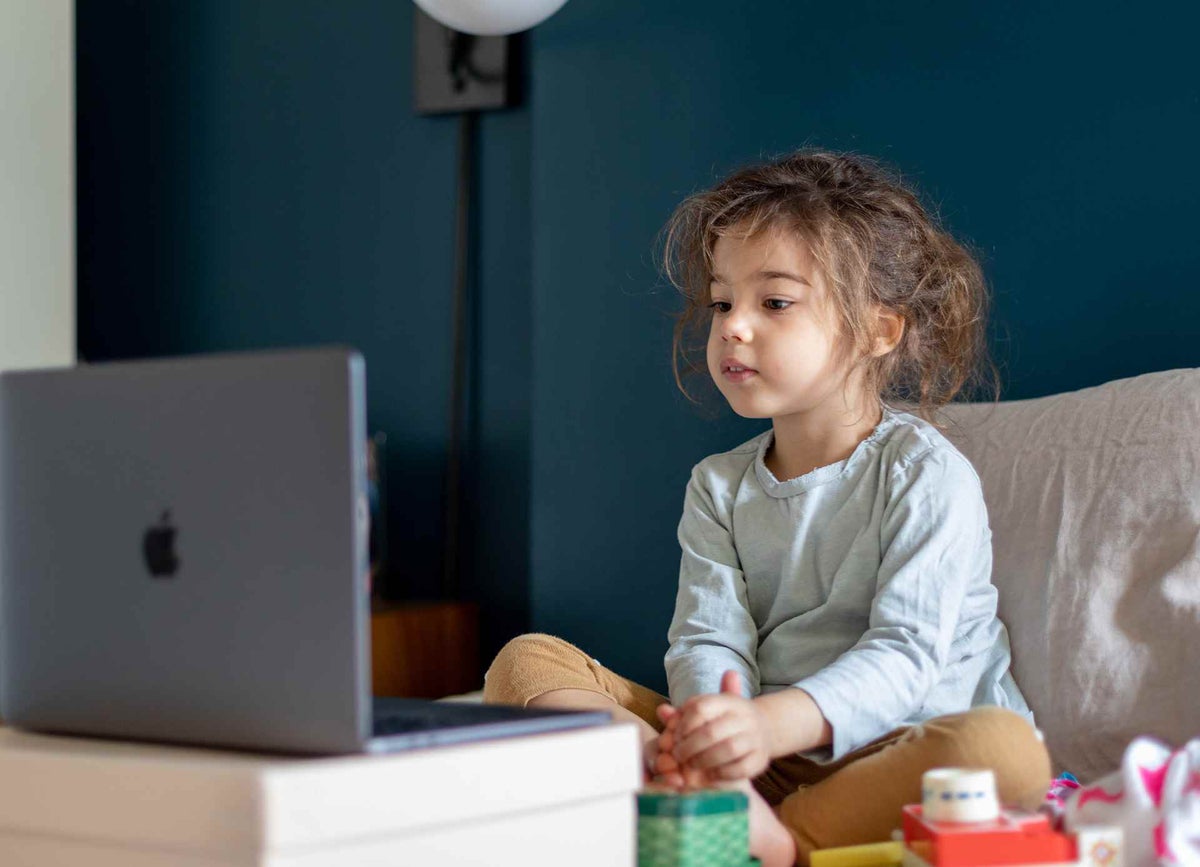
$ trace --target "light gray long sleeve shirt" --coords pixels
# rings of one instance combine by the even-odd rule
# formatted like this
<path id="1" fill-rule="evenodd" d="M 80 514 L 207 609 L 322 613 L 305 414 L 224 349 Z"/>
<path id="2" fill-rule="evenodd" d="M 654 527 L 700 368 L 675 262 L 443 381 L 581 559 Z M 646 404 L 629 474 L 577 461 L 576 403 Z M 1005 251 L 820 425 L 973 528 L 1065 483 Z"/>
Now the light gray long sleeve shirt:
<path id="1" fill-rule="evenodd" d="M 724 670 L 738 670 L 751 696 L 797 686 L 811 695 L 832 727 L 833 745 L 807 754 L 818 761 L 830 761 L 895 729 L 979 705 L 999 705 L 1033 718 L 1009 670 L 1011 657 L 1007 631 L 997 615 L 997 592 L 991 582 L 991 534 L 979 479 L 967 459 L 931 425 L 915 416 L 886 408 L 881 423 L 845 460 L 780 483 L 763 462 L 774 435 L 771 430 L 728 452 L 709 457 L 693 468 L 678 533 L 682 551 L 679 591 L 665 660 L 671 700 L 677 706 L 692 695 L 717 692 Z"/>

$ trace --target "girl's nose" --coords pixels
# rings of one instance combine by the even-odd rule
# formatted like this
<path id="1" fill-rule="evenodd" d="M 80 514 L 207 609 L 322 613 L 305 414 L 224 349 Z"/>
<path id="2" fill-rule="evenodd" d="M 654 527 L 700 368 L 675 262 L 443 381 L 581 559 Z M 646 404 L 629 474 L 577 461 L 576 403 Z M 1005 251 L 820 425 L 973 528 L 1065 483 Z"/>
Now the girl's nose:
<path id="1" fill-rule="evenodd" d="M 741 312 L 731 311 L 725 316 L 722 326 L 722 339 L 726 341 L 735 340 L 741 342 L 746 342 L 751 334 L 747 319 Z"/>

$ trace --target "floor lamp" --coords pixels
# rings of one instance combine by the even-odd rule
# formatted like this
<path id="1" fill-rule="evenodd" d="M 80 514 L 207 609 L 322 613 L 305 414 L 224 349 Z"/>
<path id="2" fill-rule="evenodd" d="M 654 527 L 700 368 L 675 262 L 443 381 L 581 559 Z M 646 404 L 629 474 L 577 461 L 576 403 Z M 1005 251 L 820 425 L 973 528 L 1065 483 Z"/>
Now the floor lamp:
<path id="1" fill-rule="evenodd" d="M 414 109 L 420 114 L 459 113 L 452 319 L 452 382 L 449 409 L 447 462 L 445 478 L 444 549 L 442 591 L 449 598 L 456 598 L 460 589 L 460 565 L 463 445 L 466 420 L 468 286 L 471 218 L 474 196 L 472 181 L 475 169 L 476 116 L 479 111 L 511 107 L 519 104 L 518 44 L 512 35 L 530 29 L 556 12 L 567 0 L 413 0 L 419 8 L 414 10 Z"/>

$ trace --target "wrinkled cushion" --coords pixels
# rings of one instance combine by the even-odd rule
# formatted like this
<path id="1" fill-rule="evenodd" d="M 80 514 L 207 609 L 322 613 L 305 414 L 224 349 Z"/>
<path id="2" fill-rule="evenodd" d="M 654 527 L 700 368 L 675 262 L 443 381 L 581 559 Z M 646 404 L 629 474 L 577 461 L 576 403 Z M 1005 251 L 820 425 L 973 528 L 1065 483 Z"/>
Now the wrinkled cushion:
<path id="1" fill-rule="evenodd" d="M 1145 375 L 1075 392 L 1024 401 L 960 405 L 947 409 L 948 435 L 973 463 L 981 477 L 994 539 L 994 579 L 1013 646 L 1015 675 L 1044 733 L 1057 770 L 1068 769 L 1086 781 L 1118 768 L 1124 747 L 1138 734 L 1152 735 L 1179 746 L 1200 731 L 1200 369 L 1187 369 Z"/>

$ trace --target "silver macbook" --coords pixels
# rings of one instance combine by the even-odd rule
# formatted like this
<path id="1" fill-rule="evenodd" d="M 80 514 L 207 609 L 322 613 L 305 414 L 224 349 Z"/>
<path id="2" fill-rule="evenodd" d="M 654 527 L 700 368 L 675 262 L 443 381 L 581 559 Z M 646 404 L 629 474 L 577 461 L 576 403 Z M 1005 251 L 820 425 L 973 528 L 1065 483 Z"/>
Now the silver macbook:
<path id="1" fill-rule="evenodd" d="M 365 371 L 361 356 L 349 349 L 195 356 L 0 375 L 0 715 L 8 725 L 34 730 L 295 753 L 386 751 L 599 724 L 607 715 L 371 697 L 367 543 Z"/>

